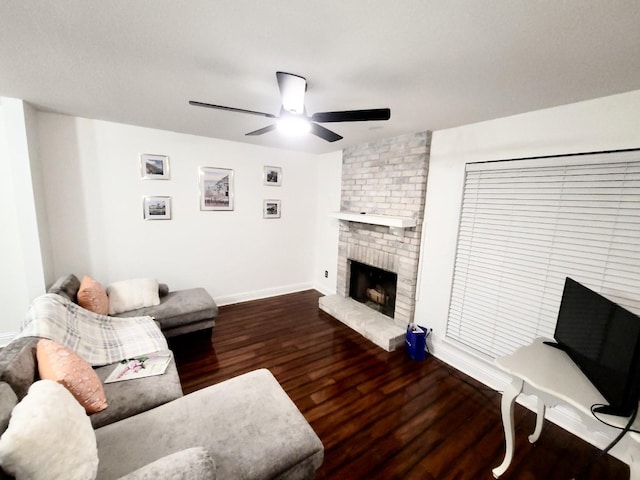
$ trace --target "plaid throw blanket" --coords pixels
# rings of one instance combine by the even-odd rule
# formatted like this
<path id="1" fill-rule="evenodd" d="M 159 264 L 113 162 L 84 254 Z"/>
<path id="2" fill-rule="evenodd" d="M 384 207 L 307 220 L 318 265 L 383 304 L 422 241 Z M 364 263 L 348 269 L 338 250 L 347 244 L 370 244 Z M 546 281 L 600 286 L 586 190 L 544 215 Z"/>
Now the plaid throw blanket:
<path id="1" fill-rule="evenodd" d="M 168 349 L 166 339 L 151 316 L 122 318 L 100 315 L 84 309 L 63 297 L 55 294 L 45 294 L 36 298 L 31 305 L 23 322 L 18 337 L 37 336 L 55 341 L 71 349 L 93 366 L 105 365 L 136 356 Z"/>

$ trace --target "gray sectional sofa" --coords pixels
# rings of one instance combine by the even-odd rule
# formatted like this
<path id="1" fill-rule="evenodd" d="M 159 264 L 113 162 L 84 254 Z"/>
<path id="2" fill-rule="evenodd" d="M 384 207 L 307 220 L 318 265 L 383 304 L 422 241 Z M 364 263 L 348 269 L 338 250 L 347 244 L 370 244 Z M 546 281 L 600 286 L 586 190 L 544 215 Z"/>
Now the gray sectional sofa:
<path id="1" fill-rule="evenodd" d="M 109 406 L 105 410 L 90 416 L 95 432 L 99 460 L 97 479 L 113 479 L 130 480 L 195 479 L 242 480 L 259 479 L 312 479 L 323 460 L 323 445 L 311 427 L 269 370 L 256 370 L 187 395 L 183 396 L 175 364 L 172 360 L 165 374 L 103 385 Z M 38 337 L 22 337 L 14 340 L 0 352 L 0 434 L 6 430 L 13 408 L 25 397 L 30 386 L 39 379 L 36 352 Z M 97 375 L 103 380 L 113 370 L 114 364 L 96 368 Z M 0 469 L 0 479 L 12 478 Z"/>
<path id="2" fill-rule="evenodd" d="M 105 384 L 104 380 L 117 364 L 93 367 L 103 385 L 108 407 L 89 416 L 95 437 L 98 457 L 97 479 L 143 480 L 184 479 L 252 480 L 271 479 L 288 480 L 313 479 L 325 456 L 322 443 L 309 424 L 269 370 L 259 369 L 184 396 L 175 362 L 172 358 L 165 374 Z M 0 435 L 7 431 L 12 412 L 28 395 L 29 389 L 39 378 L 37 347 L 40 337 L 19 337 L 0 351 Z M 77 278 L 66 276 L 49 290 L 73 299 Z M 54 417 L 66 414 L 54 404 Z M 0 468 L 0 480 L 13 478 Z M 161 326 L 163 321 L 174 316 L 156 318 Z M 46 410 L 40 417 L 50 416 L 52 411 Z M 38 446 L 45 440 L 35 435 Z M 215 315 L 209 310 L 207 324 Z M 37 410 L 41 403 L 34 403 Z"/>
<path id="3" fill-rule="evenodd" d="M 195 288 L 171 291 L 166 284 L 159 284 L 160 305 L 142 308 L 120 313 L 113 316 L 120 317 L 149 316 L 154 317 L 166 338 L 201 330 L 213 329 L 219 309 L 213 299 L 204 288 Z M 65 297 L 77 304 L 77 295 L 81 282 L 75 274 L 69 274 L 61 277 L 49 288 L 48 293 L 54 293 Z"/>

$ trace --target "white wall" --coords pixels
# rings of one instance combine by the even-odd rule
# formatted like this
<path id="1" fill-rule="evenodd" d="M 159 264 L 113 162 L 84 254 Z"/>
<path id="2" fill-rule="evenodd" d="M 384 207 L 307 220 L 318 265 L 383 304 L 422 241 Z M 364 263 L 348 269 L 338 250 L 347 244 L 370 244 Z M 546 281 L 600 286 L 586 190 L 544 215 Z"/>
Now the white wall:
<path id="1" fill-rule="evenodd" d="M 18 211 L 14 188 L 12 171 L 6 136 L 5 123 L 6 107 L 0 104 L 0 169 L 2 173 L 0 177 L 0 215 L 2 219 L 2 233 L 0 237 L 0 265 L 2 265 L 2 275 L 0 275 L 0 304 L 3 310 L 0 319 L 0 332 L 9 337 L 17 331 L 17 327 L 30 301 L 24 264 L 22 247 L 20 241 Z M 3 338 L 3 345 L 8 339 Z"/>
<path id="2" fill-rule="evenodd" d="M 337 283 L 338 246 L 339 238 L 339 220 L 328 215 L 329 212 L 335 212 L 340 211 L 342 167 L 342 151 L 340 151 L 318 156 L 317 179 L 318 184 L 317 197 L 316 243 L 314 274 L 315 280 L 314 288 L 326 295 L 335 294 Z M 327 270 L 327 278 L 323 277 Z"/>
<path id="3" fill-rule="evenodd" d="M 423 235 L 416 320 L 419 324 L 433 328 L 433 351 L 435 355 L 484 382 L 497 388 L 504 388 L 507 377 L 499 373 L 490 365 L 444 340 L 453 272 L 456 243 L 464 179 L 465 164 L 471 162 L 573 153 L 636 148 L 640 147 L 640 90 L 628 93 L 456 128 L 434 132 L 432 140 Z"/>
<path id="4" fill-rule="evenodd" d="M 49 212 L 55 275 L 72 272 L 79 276 L 89 274 L 104 284 L 128 278 L 153 277 L 175 289 L 204 286 L 220 305 L 314 287 L 318 205 L 317 156 L 89 119 L 38 112 L 39 147 L 42 157 L 46 199 Z M 198 169 L 199 165 L 234 169 L 235 207 L 234 211 L 199 211 Z M 164 154 L 170 157 L 171 180 L 141 180 L 139 157 L 140 153 Z M 142 199 L 143 195 L 167 195 L 172 197 L 172 220 L 146 222 L 142 217 Z M 282 187 L 263 186 L 264 165 L 282 166 Z M 281 199 L 283 216 L 279 219 L 262 219 L 263 199 Z"/>
<path id="5" fill-rule="evenodd" d="M 33 170 L 39 168 L 32 123 L 34 110 L 20 99 L 2 98 L 0 102 L 0 195 L 0 218 L 2 218 L 2 233 L 0 237 L 0 263 L 2 270 L 0 277 L 0 304 L 3 310 L 0 319 L 0 344 L 6 344 L 17 331 L 31 300 L 45 291 L 45 278 L 49 269 L 49 250 L 46 211 L 37 207 L 42 202 L 33 185 L 39 182 L 38 172 Z"/>
<path id="6" fill-rule="evenodd" d="M 45 182 L 38 143 L 37 126 L 37 112 L 35 108 L 24 101 L 24 119 L 28 150 L 29 154 L 29 165 L 31 176 L 31 184 L 38 234 L 38 240 L 40 248 L 40 256 L 39 260 L 41 264 L 43 278 L 38 280 L 38 289 L 37 293 L 40 294 L 40 289 L 55 281 L 55 275 L 53 269 L 53 261 L 51 247 L 47 204 L 44 196 L 45 194 L 44 188 Z"/>

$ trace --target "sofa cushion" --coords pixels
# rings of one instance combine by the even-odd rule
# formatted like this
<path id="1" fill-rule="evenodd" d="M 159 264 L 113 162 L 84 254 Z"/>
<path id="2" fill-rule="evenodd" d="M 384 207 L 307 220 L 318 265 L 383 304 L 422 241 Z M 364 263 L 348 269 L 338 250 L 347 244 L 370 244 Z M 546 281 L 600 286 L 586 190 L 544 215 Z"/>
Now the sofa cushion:
<path id="1" fill-rule="evenodd" d="M 58 478 L 86 480 L 95 478 L 98 464 L 95 435 L 85 411 L 74 398 L 67 389 L 55 382 L 48 380 L 41 380 L 32 385 L 27 395 L 13 410 L 8 428 L 0 439 L 0 463 L 5 471 L 16 477 L 34 480 Z"/>
<path id="2" fill-rule="evenodd" d="M 9 384 L 17 395 L 18 400 L 22 399 L 27 393 L 30 386 L 37 378 L 36 348 L 39 337 L 23 337 L 11 341 L 7 346 L 3 348 L 0 354 L 0 380 Z"/>
<path id="3" fill-rule="evenodd" d="M 7 429 L 13 408 L 18 404 L 18 400 L 13 390 L 10 385 L 4 382 L 0 382 L 0 436 Z M 12 480 L 14 479 L 0 468 L 0 480 Z"/>
<path id="4" fill-rule="evenodd" d="M 169 289 L 168 285 L 163 283 L 159 283 L 158 285 L 158 289 L 159 297 L 163 297 L 167 295 L 169 293 Z"/>
<path id="5" fill-rule="evenodd" d="M 207 450 L 201 447 L 195 447 L 180 451 L 162 458 L 118 479 L 121 480 L 155 480 L 160 478 L 164 479 L 179 480 L 216 480 L 215 466 L 213 461 Z"/>
<path id="6" fill-rule="evenodd" d="M 108 315 L 109 309 L 109 300 L 105 288 L 98 282 L 92 278 L 85 275 L 83 278 L 77 293 L 77 300 L 79 305 L 86 309 L 98 314 L 104 315 Z"/>
<path id="7" fill-rule="evenodd" d="M 206 319 L 211 319 L 217 316 L 218 308 L 214 301 L 207 291 L 203 288 L 194 288 L 170 292 L 165 296 L 160 299 L 160 304 L 153 307 L 143 308 L 126 312 L 116 315 L 120 317 L 143 316 L 151 316 L 155 318 L 163 330 L 166 329 L 184 325 Z"/>
<path id="8" fill-rule="evenodd" d="M 171 360 L 164 374 L 143 378 L 110 383 L 103 385 L 109 408 L 90 416 L 93 427 L 98 428 L 156 407 L 171 401 L 183 395 L 175 360 Z M 94 369 L 102 383 L 117 365 L 116 363 Z"/>
<path id="9" fill-rule="evenodd" d="M 12 410 L 18 402 L 17 396 L 11 387 L 6 382 L 0 382 L 0 436 L 5 431 L 8 425 Z"/>
<path id="10" fill-rule="evenodd" d="M 108 407 L 101 381 L 91 366 L 73 351 L 68 348 L 48 339 L 40 339 L 37 345 L 37 359 L 40 378 L 52 380 L 67 388 L 85 409 L 88 414 L 99 412 Z"/>
<path id="11" fill-rule="evenodd" d="M 155 279 L 141 278 L 115 282 L 107 286 L 107 294 L 109 298 L 109 315 L 112 315 L 141 308 L 154 306 L 160 303 L 158 282 Z"/>
<path id="12" fill-rule="evenodd" d="M 52 293 L 60 295 L 64 297 L 73 302 L 77 302 L 77 293 L 80 287 L 81 281 L 73 274 L 69 274 L 59 278 L 48 290 L 48 293 Z"/>
<path id="13" fill-rule="evenodd" d="M 269 371 L 264 369 L 248 373 L 192 393 L 167 404 L 96 430 L 96 435 L 100 459 L 98 479 L 117 478 L 170 454 L 186 448 L 201 446 L 208 450 L 215 463 L 218 480 L 236 479 L 297 478 L 310 478 L 323 461 L 323 444 L 298 409 Z M 286 472 L 295 472 L 295 476 L 286 476 Z"/>

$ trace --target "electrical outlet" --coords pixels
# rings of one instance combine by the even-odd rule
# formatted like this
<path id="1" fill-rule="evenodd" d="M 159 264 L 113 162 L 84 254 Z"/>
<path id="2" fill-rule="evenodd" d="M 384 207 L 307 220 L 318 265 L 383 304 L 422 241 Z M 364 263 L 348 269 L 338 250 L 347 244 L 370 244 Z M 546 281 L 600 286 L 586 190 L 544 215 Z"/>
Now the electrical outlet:
<path id="1" fill-rule="evenodd" d="M 324 272 L 324 277 L 327 278 L 328 278 L 328 272 L 326 269 Z"/>

